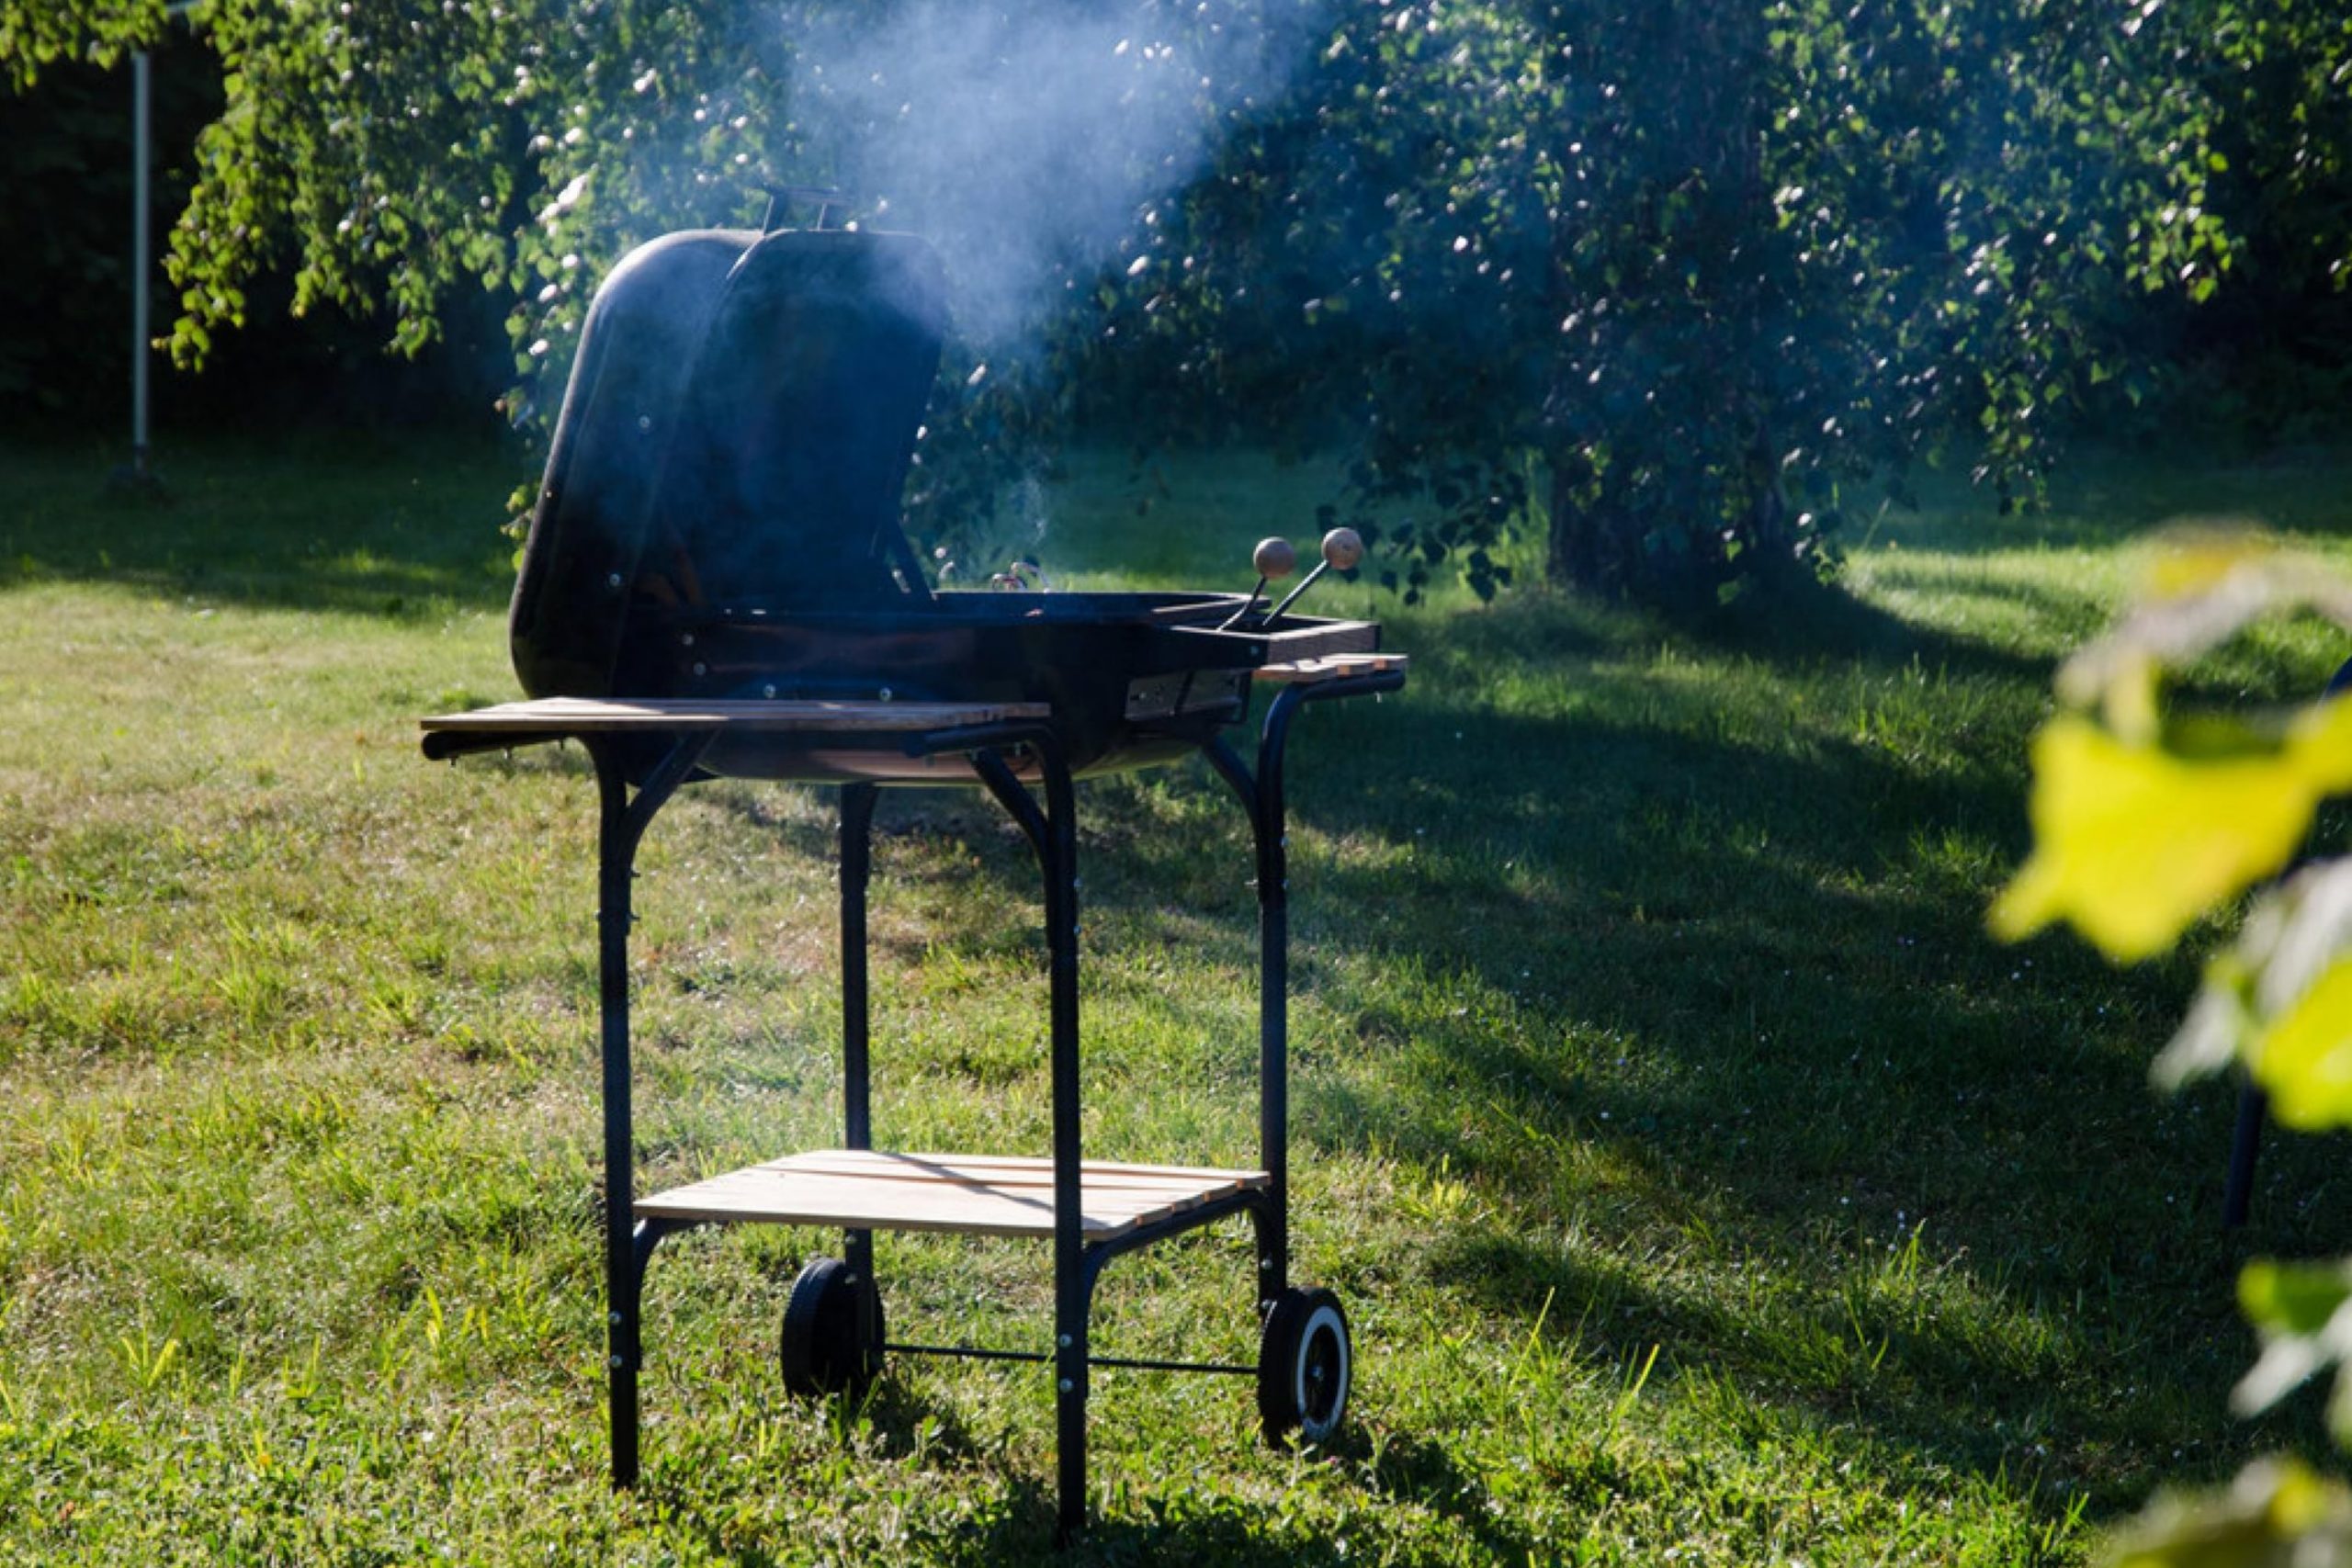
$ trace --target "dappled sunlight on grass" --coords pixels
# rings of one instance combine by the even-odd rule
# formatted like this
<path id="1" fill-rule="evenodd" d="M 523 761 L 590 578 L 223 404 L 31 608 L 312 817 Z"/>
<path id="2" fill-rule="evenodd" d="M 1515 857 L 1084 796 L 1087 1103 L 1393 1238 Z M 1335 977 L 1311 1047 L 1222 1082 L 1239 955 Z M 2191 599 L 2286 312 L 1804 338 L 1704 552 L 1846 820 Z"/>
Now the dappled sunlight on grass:
<path id="1" fill-rule="evenodd" d="M 2220 1093 L 2152 1101 L 2143 1066 L 2180 1011 L 2195 954 L 2117 975 L 2064 936 L 1996 948 L 1982 909 L 2024 851 L 2024 750 L 2057 657 L 2101 622 L 2127 570 L 2119 546 L 2165 510 L 2153 472 L 2051 525 L 1951 512 L 1885 523 L 1838 595 L 1691 628 L 1539 592 L 1401 610 L 1361 585 L 1329 585 L 1322 611 L 1379 613 L 1416 671 L 1406 694 L 1305 715 L 1292 761 L 1296 1274 L 1340 1290 L 1363 1355 L 1354 1425 L 1330 1454 L 1283 1461 L 1256 1448 L 1247 1390 L 1213 1379 L 1105 1373 L 1094 1424 L 1099 1528 L 1071 1558 L 1323 1562 L 1342 1533 L 1372 1561 L 1773 1560 L 2074 1561 L 2091 1519 L 2136 1505 L 2155 1475 L 2223 1473 L 2251 1447 L 2317 1440 L 2307 1414 L 2249 1429 L 2222 1414 L 2245 1348 L 2213 1216 L 2231 1107 Z M 1034 1562 L 1049 1533 L 1049 1401 L 1025 1373 L 902 1363 L 862 1410 L 787 1402 L 772 1367 L 783 1287 L 826 1237 L 796 1230 L 695 1235 L 664 1245 L 649 1288 L 648 1485 L 630 1500 L 603 1486 L 592 779 L 576 750 L 423 764 L 414 716 L 506 698 L 496 458 L 191 457 L 181 507 L 142 521 L 88 512 L 63 461 L 34 471 L 0 562 L 0 1556 L 120 1555 L 156 1529 L 221 1541 L 281 1506 L 388 1555 L 585 1562 L 649 1555 Z M 638 890 L 638 1124 L 649 1187 L 833 1140 L 840 1076 L 830 795 L 729 781 L 688 789 L 648 839 Z M 1247 835 L 1221 782 L 1193 764 L 1083 786 L 1087 1145 L 1100 1156 L 1245 1165 L 1256 1160 L 1254 909 Z M 1037 1152 L 1046 1145 L 1041 919 L 1029 847 L 977 794 L 889 792 L 877 818 L 873 918 L 876 1134 L 896 1146 Z M 1056 492 L 1049 571 L 1239 589 L 1258 536 L 1309 536 L 1326 475 L 1203 455 L 1170 460 L 1141 519 L 1121 457 L 1082 457 Z M 1101 1320 L 1120 1354 L 1252 1356 L 1247 1239 L 1232 1226 L 1114 1266 Z M 894 1330 L 1035 1348 L 1047 1325 L 1041 1247 L 892 1237 L 880 1258 Z M 2340 1247 L 2329 1148 L 2267 1153 L 2260 1243 L 2284 1252 Z M 2295 627 L 2199 670 L 2186 696 L 2290 701 L 2318 688 L 2337 650 Z M 2324 473 L 2299 480 L 2293 522 L 2332 528 Z M 234 522 L 218 565 L 190 554 Z"/>

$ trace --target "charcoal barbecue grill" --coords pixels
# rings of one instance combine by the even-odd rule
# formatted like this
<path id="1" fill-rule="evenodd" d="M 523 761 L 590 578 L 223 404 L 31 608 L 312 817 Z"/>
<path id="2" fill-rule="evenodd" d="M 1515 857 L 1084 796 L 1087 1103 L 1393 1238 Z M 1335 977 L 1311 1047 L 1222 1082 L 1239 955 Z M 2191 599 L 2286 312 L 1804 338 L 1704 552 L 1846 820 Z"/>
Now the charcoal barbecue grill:
<path id="1" fill-rule="evenodd" d="M 842 1255 L 810 1261 L 790 1290 L 779 1340 L 784 1382 L 800 1394 L 863 1390 L 890 1353 L 967 1355 L 1049 1363 L 1055 1383 L 1059 1519 L 1066 1532 L 1083 1520 L 1088 1372 L 1103 1365 L 1237 1372 L 1256 1377 L 1262 1427 L 1274 1442 L 1327 1438 L 1344 1414 L 1352 1358 L 1344 1312 L 1335 1296 L 1288 1280 L 1284 750 L 1303 705 L 1397 690 L 1406 672 L 1372 622 L 1301 616 L 1252 592 L 933 592 L 899 525 L 899 498 L 945 328 L 944 268 L 912 236 L 821 229 L 676 233 L 639 248 L 609 275 L 592 305 L 534 514 L 509 620 L 514 663 L 528 700 L 423 720 L 428 758 L 576 738 L 593 761 L 600 790 L 599 910 L 612 1480 L 628 1487 L 639 1473 L 639 1301 L 648 1261 L 662 1238 L 695 1224 L 763 1222 L 841 1229 Z M 627 949 L 635 849 L 679 787 L 715 774 L 838 784 L 844 1086 L 843 1141 L 640 1199 L 635 1185 Z M 1261 924 L 1261 1157 L 1251 1170 L 1124 1164 L 1081 1158 L 1074 778 L 1203 754 L 1240 800 L 1252 827 Z M 1032 844 L 1043 879 L 1048 958 L 1052 1148 L 1046 1157 L 881 1152 L 871 1146 L 865 921 L 871 824 L 882 787 L 977 784 L 1001 802 Z M 1253 1221 L 1261 1352 L 1255 1367 L 1136 1360 L 1092 1354 L 1087 1327 L 1094 1281 L 1120 1254 L 1238 1213 Z M 872 1235 L 891 1228 L 1046 1237 L 1053 1242 L 1054 1342 L 1046 1351 L 901 1344 L 887 1338 Z M 1226 739 L 1267 686 L 1253 766 Z M 1351 567 L 1359 548 L 1342 529 L 1325 540 L 1326 567 Z M 1260 590 L 1287 568 L 1287 546 L 1261 545 Z"/>

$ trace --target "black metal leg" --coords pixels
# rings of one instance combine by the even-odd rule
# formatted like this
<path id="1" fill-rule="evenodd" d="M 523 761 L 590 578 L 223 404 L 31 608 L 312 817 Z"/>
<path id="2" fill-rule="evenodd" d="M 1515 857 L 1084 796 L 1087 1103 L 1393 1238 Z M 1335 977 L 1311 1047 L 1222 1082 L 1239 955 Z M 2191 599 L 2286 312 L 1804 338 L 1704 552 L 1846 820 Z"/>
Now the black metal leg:
<path id="1" fill-rule="evenodd" d="M 1266 1200 L 1253 1211 L 1258 1268 L 1258 1301 L 1261 1316 L 1287 1288 L 1289 1259 L 1287 1215 L 1287 1009 L 1288 966 L 1286 818 L 1283 762 L 1291 722 L 1309 688 L 1289 685 L 1279 694 L 1264 716 L 1255 777 L 1221 740 L 1206 749 L 1211 762 L 1241 799 L 1251 823 L 1260 917 L 1261 978 L 1260 1001 L 1261 1162 L 1269 1178 Z"/>
<path id="2" fill-rule="evenodd" d="M 1260 1300 L 1261 1311 L 1268 1310 L 1287 1288 L 1289 1265 L 1287 1168 L 1288 1090 L 1288 961 L 1286 806 L 1283 765 L 1290 724 L 1306 688 L 1292 686 L 1279 694 L 1263 720 L 1257 773 L 1257 809 L 1253 821 L 1258 870 L 1261 934 L 1261 1158 L 1270 1177 L 1267 1202 L 1260 1209 Z"/>
<path id="3" fill-rule="evenodd" d="M 1261 1163 L 1270 1178 L 1264 1199 L 1251 1208 L 1257 1269 L 1255 1289 L 1261 1319 L 1287 1286 L 1287 934 L 1286 849 L 1279 757 L 1288 731 L 1286 708 L 1283 724 L 1261 739 L 1260 774 L 1255 776 L 1220 739 L 1204 749 L 1210 761 L 1240 799 L 1251 823 L 1260 916 L 1261 984 L 1260 1030 Z M 1270 752 L 1275 765 L 1270 776 L 1264 767 Z"/>
<path id="4" fill-rule="evenodd" d="M 2251 1189 L 2261 1136 L 2267 1116 L 2267 1095 L 2259 1088 L 2249 1082 L 2242 1089 L 2228 1169 L 2222 1221 L 2225 1229 L 2235 1229 L 2245 1224 L 2250 1207 Z"/>
<path id="5" fill-rule="evenodd" d="M 707 737 L 682 738 L 641 784 L 633 801 L 628 795 L 626 760 L 620 750 L 592 737 L 587 742 L 599 785 L 599 953 L 608 1319 L 608 1389 L 613 1484 L 618 1489 L 635 1485 L 639 1469 L 638 1373 L 642 1359 L 639 1317 L 643 1269 L 659 1233 L 640 1242 L 633 1208 L 634 1179 L 628 954 L 634 853 L 653 817 L 689 773 L 707 743 Z"/>
<path id="6" fill-rule="evenodd" d="M 977 752 L 973 763 L 981 779 L 1029 837 L 1039 860 L 1044 884 L 1049 970 L 1050 1060 L 1055 1208 L 1054 1254 L 1057 1468 L 1059 1530 L 1065 1539 L 1083 1525 L 1086 1506 L 1086 1403 L 1088 1398 L 1090 1274 L 1082 1228 L 1077 891 L 1073 786 L 1057 745 L 1043 734 L 1032 745 L 1039 760 L 1046 796 L 1043 812 L 999 755 Z"/>
<path id="7" fill-rule="evenodd" d="M 871 826 L 879 791 L 873 784 L 846 784 L 842 791 L 839 831 L 841 956 L 842 1026 L 844 1148 L 871 1148 L 867 900 L 871 864 Z M 873 1280 L 872 1231 L 854 1228 L 844 1232 L 843 1257 L 855 1280 Z M 861 1311 L 865 1311 L 872 1293 L 860 1292 Z M 871 1324 L 861 1325 L 865 1339 L 872 1340 Z"/>
<path id="8" fill-rule="evenodd" d="M 654 1249 L 664 1237 L 684 1226 L 666 1222 L 649 1220 L 637 1222 L 629 1231 L 628 1263 L 625 1279 L 608 1288 L 608 1334 L 610 1357 L 614 1484 L 624 1487 L 635 1484 L 639 1463 L 639 1416 L 636 1376 L 642 1364 L 642 1293 L 647 1267 Z"/>
<path id="9" fill-rule="evenodd" d="M 1066 1533 L 1082 1526 L 1086 1506 L 1086 1403 L 1088 1398 L 1090 1294 L 1087 1285 L 1082 1230 L 1078 919 L 1073 790 L 1057 751 L 1044 756 L 1053 852 L 1046 873 L 1049 888 L 1048 931 L 1056 1213 L 1054 1252 L 1057 1306 L 1057 1435 L 1060 1529 Z"/>
<path id="10" fill-rule="evenodd" d="M 1287 1015 L 1288 965 L 1286 807 L 1284 764 L 1290 728 L 1299 708 L 1307 702 L 1374 694 L 1401 687 L 1402 674 L 1382 674 L 1321 683 L 1286 685 L 1276 694 L 1262 721 L 1255 776 L 1222 739 L 1213 739 L 1204 750 L 1209 761 L 1239 798 L 1250 818 L 1253 836 L 1261 932 L 1261 1161 L 1270 1179 L 1265 1201 L 1254 1210 L 1260 1312 L 1267 1312 L 1287 1287 L 1289 1267 L 1287 1169 Z"/>

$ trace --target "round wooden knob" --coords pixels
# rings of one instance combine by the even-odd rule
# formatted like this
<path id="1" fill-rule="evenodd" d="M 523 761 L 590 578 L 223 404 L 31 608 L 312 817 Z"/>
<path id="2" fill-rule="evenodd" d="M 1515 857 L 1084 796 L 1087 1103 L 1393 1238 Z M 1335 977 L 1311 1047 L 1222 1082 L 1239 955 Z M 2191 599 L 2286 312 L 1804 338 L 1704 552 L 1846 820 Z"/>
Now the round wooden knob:
<path id="1" fill-rule="evenodd" d="M 1275 536 L 1263 539 L 1254 548 L 1252 558 L 1253 567 L 1261 577 L 1270 580 L 1286 576 L 1294 570 L 1296 563 L 1296 553 L 1290 541 Z"/>
<path id="2" fill-rule="evenodd" d="M 1331 530 L 1324 536 L 1321 545 L 1321 554 L 1326 563 L 1335 570 L 1345 571 L 1352 569 L 1362 560 L 1364 551 L 1361 536 L 1352 528 L 1340 527 Z"/>

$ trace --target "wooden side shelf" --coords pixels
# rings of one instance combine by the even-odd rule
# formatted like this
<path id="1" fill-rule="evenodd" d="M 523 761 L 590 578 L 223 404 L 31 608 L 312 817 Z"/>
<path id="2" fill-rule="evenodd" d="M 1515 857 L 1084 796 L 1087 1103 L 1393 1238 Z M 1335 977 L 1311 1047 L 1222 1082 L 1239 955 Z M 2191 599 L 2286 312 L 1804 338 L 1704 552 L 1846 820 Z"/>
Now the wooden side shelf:
<path id="1" fill-rule="evenodd" d="M 648 699 L 616 700 L 554 697 L 503 704 L 462 713 L 427 716 L 418 722 L 425 732 L 483 732 L 549 739 L 578 734 L 640 732 L 665 736 L 699 730 L 746 729 L 762 732 L 910 733 L 1013 719 L 1045 719 L 1052 710 L 1042 703 L 894 703 L 873 701 Z"/>
<path id="2" fill-rule="evenodd" d="M 1406 655 L 1385 653 L 1342 653 L 1265 665 L 1252 671 L 1254 680 L 1262 684 L 1316 684 L 1341 679 L 1404 671 L 1409 663 Z"/>
<path id="3" fill-rule="evenodd" d="M 994 1235 L 1050 1236 L 1054 1229 L 1053 1162 L 1043 1158 L 831 1150 L 808 1152 L 742 1168 L 640 1200 L 633 1206 L 639 1217 L 704 1223 L 775 1223 L 857 1229 L 934 1231 Z M 1089 1240 L 1114 1236 L 1238 1191 L 1269 1186 L 1267 1172 L 1085 1161 L 1081 1167 L 1082 1229 Z"/>

